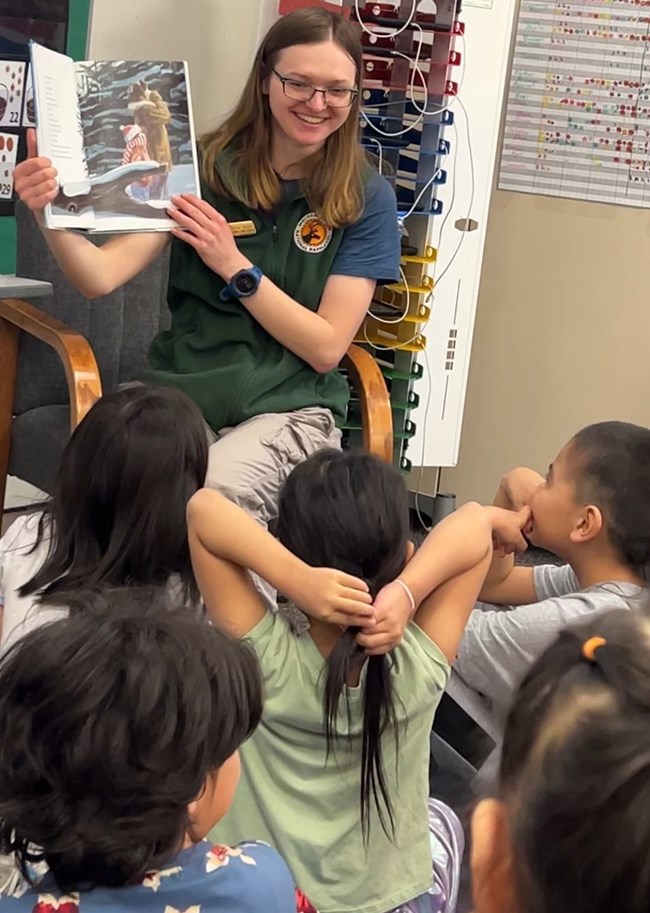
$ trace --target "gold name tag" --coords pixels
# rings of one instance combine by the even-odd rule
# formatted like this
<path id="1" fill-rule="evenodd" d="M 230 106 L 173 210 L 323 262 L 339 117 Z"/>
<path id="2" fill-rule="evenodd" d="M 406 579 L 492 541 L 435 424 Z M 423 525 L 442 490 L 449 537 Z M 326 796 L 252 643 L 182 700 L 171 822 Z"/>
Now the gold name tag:
<path id="1" fill-rule="evenodd" d="M 233 236 L 238 237 L 256 235 L 256 228 L 254 222 L 250 220 L 245 221 L 229 222 L 229 226 L 231 229 Z"/>

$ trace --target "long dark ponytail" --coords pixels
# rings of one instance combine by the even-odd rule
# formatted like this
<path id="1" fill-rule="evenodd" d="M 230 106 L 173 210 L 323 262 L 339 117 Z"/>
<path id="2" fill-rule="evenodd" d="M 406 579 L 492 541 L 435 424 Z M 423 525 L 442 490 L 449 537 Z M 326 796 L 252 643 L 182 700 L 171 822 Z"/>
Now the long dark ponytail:
<path id="1" fill-rule="evenodd" d="M 373 597 L 403 569 L 409 533 L 407 493 L 402 478 L 394 468 L 370 455 L 351 451 L 321 450 L 293 470 L 280 496 L 278 530 L 279 541 L 311 566 L 331 566 L 366 579 Z M 360 805 L 362 829 L 366 842 L 369 834 L 371 798 L 374 803 L 382 827 L 389 838 L 394 834 L 394 817 L 391 799 L 387 789 L 381 742 L 383 731 L 396 725 L 390 655 L 366 657 L 355 641 L 359 628 L 349 628 L 336 644 L 329 657 L 324 693 L 324 724 L 329 754 L 335 747 L 341 695 L 345 694 L 348 715 L 346 683 L 353 674 L 360 674 L 365 661 L 360 791 Z"/>

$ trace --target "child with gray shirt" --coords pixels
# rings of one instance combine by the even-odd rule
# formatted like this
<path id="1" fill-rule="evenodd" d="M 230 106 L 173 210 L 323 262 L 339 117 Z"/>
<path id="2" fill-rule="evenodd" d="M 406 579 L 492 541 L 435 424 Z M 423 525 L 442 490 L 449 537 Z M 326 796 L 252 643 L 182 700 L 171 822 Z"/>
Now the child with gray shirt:
<path id="1" fill-rule="evenodd" d="M 449 689 L 451 695 L 488 729 L 499 728 L 518 684 L 532 662 L 553 642 L 560 630 L 580 618 L 616 608 L 635 610 L 645 603 L 646 569 L 650 560 L 650 430 L 629 423 L 609 421 L 592 425 L 579 432 L 562 448 L 544 478 L 528 468 L 515 469 L 503 479 L 494 504 L 516 510 L 529 504 L 531 515 L 525 532 L 530 542 L 559 556 L 567 564 L 532 567 L 515 566 L 513 555 L 495 554 L 480 595 L 481 602 L 471 615 L 462 640 Z M 484 708 L 486 716 L 481 720 L 476 706 Z M 467 696 L 463 684 L 474 693 Z"/>

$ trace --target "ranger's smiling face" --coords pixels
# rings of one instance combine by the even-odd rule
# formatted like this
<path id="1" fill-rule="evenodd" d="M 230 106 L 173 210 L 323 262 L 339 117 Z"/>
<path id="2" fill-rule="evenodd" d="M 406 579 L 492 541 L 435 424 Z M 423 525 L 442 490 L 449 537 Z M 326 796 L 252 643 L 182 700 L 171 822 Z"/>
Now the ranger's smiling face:
<path id="1" fill-rule="evenodd" d="M 356 75 L 354 62 L 337 43 L 331 40 L 325 42 L 290 46 L 280 52 L 266 84 L 270 107 L 274 120 L 274 139 L 280 133 L 284 141 L 294 145 L 298 159 L 319 151 L 330 135 L 340 128 L 347 119 L 351 110 L 350 105 L 334 106 L 328 103 L 322 92 L 316 92 L 310 100 L 299 100 L 289 97 L 287 93 L 297 95 L 302 91 L 308 94 L 306 87 L 310 86 L 319 89 L 333 89 L 345 96 L 344 90 L 356 88 Z M 280 77 L 285 80 L 286 93 Z"/>

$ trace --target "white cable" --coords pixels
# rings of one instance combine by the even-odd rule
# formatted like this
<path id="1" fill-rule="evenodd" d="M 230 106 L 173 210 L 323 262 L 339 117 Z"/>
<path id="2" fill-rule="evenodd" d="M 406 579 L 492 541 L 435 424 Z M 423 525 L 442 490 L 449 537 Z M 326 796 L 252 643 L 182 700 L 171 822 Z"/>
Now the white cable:
<path id="1" fill-rule="evenodd" d="M 424 194 L 435 181 L 442 172 L 442 167 L 439 167 L 431 178 L 426 183 L 416 198 L 409 211 L 404 215 L 399 217 L 398 221 L 401 223 L 413 213 L 417 205 Z"/>
<path id="2" fill-rule="evenodd" d="M 459 97 L 466 73 L 464 40 L 462 35 L 454 36 L 462 41 L 462 67 L 457 92 L 446 105 L 428 111 L 428 89 L 427 80 L 419 64 L 425 34 L 419 23 L 412 23 L 418 30 L 418 46 L 414 62 L 409 56 L 393 50 L 391 55 L 405 58 L 413 68 L 409 86 L 409 95 L 412 106 L 419 113 L 415 120 L 404 129 L 394 133 L 385 132 L 373 123 L 362 109 L 361 113 L 367 124 L 378 134 L 387 138 L 402 136 L 419 126 L 425 117 L 438 115 L 447 110 L 457 101 L 464 113 L 471 173 L 471 188 L 467 219 L 469 220 L 475 192 L 475 179 L 473 155 L 467 110 Z M 359 0 L 354 0 L 357 19 L 363 31 L 375 37 L 395 37 L 403 32 L 411 25 L 416 12 L 417 0 L 413 0 L 410 14 L 407 20 L 399 29 L 390 30 L 382 26 L 376 26 L 382 31 L 373 31 L 362 21 L 359 6 Z M 453 127 L 455 139 L 452 164 L 452 194 L 448 209 L 442 221 L 438 238 L 438 252 L 440 249 L 444 230 L 454 205 L 456 192 L 456 162 L 458 139 L 458 130 L 454 122 Z M 410 345 L 422 334 L 418 331 L 408 340 L 384 346 L 373 343 L 368 337 L 364 322 L 363 333 L 366 344 L 376 351 L 397 351 Z M 424 529 L 429 531 L 420 512 L 419 499 L 426 445 L 426 423 L 421 444 L 420 473 L 415 494 L 415 508 L 419 521 Z M 409 292 L 405 274 L 400 265 L 400 275 L 405 286 L 407 298 L 406 308 L 398 319 L 372 318 L 382 324 L 396 324 L 403 321 L 409 310 Z M 413 213 L 420 200 L 442 171 L 440 166 L 417 196 L 407 214 L 399 218 L 401 223 Z M 429 410 L 432 393 L 431 371 L 427 350 L 423 348 L 427 377 L 427 394 L 425 406 L 425 416 Z M 435 282 L 435 288 L 439 285 L 454 261 L 464 241 L 465 232 L 461 232 L 461 237 L 450 259 Z M 416 73 L 421 82 L 424 98 L 422 107 L 415 97 L 415 85 Z M 380 173 L 383 160 L 382 144 L 373 137 L 367 137 L 379 147 Z M 392 101 L 370 106 L 376 108 L 387 107 L 396 103 Z M 429 301 L 434 290 L 432 289 L 425 301 Z M 457 13 L 454 9 L 454 21 Z M 438 480 L 441 473 L 438 468 Z M 429 61 L 429 74 L 431 65 Z"/>
<path id="3" fill-rule="evenodd" d="M 383 29 L 386 31 L 374 31 L 368 28 L 366 24 L 362 21 L 361 14 L 359 7 L 359 0 L 355 0 L 355 10 L 358 22 L 365 33 L 377 37 L 395 37 L 403 33 L 410 25 L 416 13 L 417 5 L 418 0 L 412 0 L 412 4 L 411 11 L 406 22 L 398 29 L 391 30 L 388 26 L 377 25 L 376 29 Z"/>
<path id="4" fill-rule="evenodd" d="M 420 461 L 420 471 L 414 495 L 416 515 L 423 528 L 428 532 L 430 528 L 424 523 L 419 506 L 420 487 L 422 483 L 426 443 L 427 425 L 426 421 L 423 428 Z M 442 221 L 438 242 L 438 251 L 442 243 L 442 236 L 448 219 L 453 210 L 456 191 L 456 177 L 455 160 L 458 147 L 458 132 L 455 122 L 453 128 L 455 136 L 454 153 L 454 165 L 452 169 L 452 194 L 447 213 Z M 424 411 L 425 416 L 428 415 L 433 389 L 428 351 L 423 349 L 427 378 L 427 396 Z M 470 203 L 468 207 L 468 219 L 473 200 L 474 188 L 474 179 L 473 156 L 471 148 L 471 135 L 469 131 L 469 122 L 467 118 L 467 113 L 463 106 L 466 119 L 469 151 L 470 155 L 472 190 L 470 196 Z M 435 279 L 435 284 L 429 296 L 425 299 L 425 303 L 429 300 L 435 289 L 439 288 L 440 282 L 458 253 L 464 239 L 465 233 L 463 232 L 460 240 L 450 260 L 439 277 Z"/>
<path id="5" fill-rule="evenodd" d="M 455 121 L 451 127 L 453 142 L 451 156 L 451 163 L 449 167 L 449 171 L 452 176 L 452 192 L 450 200 L 446 208 L 446 212 L 441 221 L 440 230 L 437 243 L 434 245 L 439 253 L 441 247 L 442 237 L 448 220 L 452 212 L 456 194 L 456 161 L 458 149 L 458 131 Z"/>
<path id="6" fill-rule="evenodd" d="M 464 104 L 458 98 L 458 102 L 465 116 L 465 123 L 467 135 L 467 142 L 470 166 L 470 174 L 471 184 L 470 197 L 467 209 L 466 222 L 470 217 L 474 199 L 475 189 L 475 177 L 473 153 L 469 123 L 469 118 Z M 464 230 L 461 234 L 459 241 L 449 261 L 445 266 L 437 280 L 436 285 L 438 285 L 448 271 L 456 257 L 463 243 L 466 233 Z"/>
<path id="7" fill-rule="evenodd" d="M 410 293 L 405 273 L 401 265 L 399 267 L 400 277 L 405 287 L 406 297 L 406 305 L 403 312 L 399 317 L 388 319 L 377 316 L 370 313 L 372 319 L 382 324 L 391 325 L 401 323 L 409 313 L 410 303 Z"/>
<path id="8" fill-rule="evenodd" d="M 425 107 L 428 101 L 428 91 L 426 79 L 421 69 L 418 64 L 422 43 L 420 40 L 415 61 L 401 52 L 395 50 L 391 51 L 391 55 L 403 58 L 413 65 L 413 69 L 410 84 L 410 89 L 411 101 L 413 101 L 414 85 L 416 72 L 420 79 L 425 96 Z M 413 129 L 417 128 L 423 120 L 426 115 L 423 113 L 419 113 L 414 122 L 408 125 L 403 129 L 397 132 L 389 133 L 383 130 L 373 123 L 366 114 L 362 107 L 361 114 L 368 125 L 380 135 L 389 138 L 401 136 Z"/>
<path id="9" fill-rule="evenodd" d="M 433 116 L 448 110 L 453 104 L 454 100 L 460 92 L 462 85 L 465 73 L 464 35 L 454 36 L 454 38 L 460 38 L 463 44 L 463 52 L 461 57 L 462 63 L 461 74 L 459 78 L 458 85 L 457 94 L 453 96 L 448 104 L 442 107 L 434 109 L 430 111 L 427 109 L 428 99 L 428 93 L 425 97 L 424 108 L 421 108 L 416 101 L 414 95 L 414 86 L 412 81 L 411 87 L 410 100 L 412 104 L 419 113 L 424 116 Z M 419 25 L 416 27 L 420 28 L 420 48 L 423 38 L 423 31 Z"/>
<path id="10" fill-rule="evenodd" d="M 382 174 L 383 160 L 383 148 L 381 143 L 376 138 L 372 137 L 367 137 L 368 141 L 375 143 L 378 148 L 378 156 L 379 160 L 378 165 L 378 170 L 380 175 Z"/>
<path id="11" fill-rule="evenodd" d="M 462 69 L 458 84 L 457 94 L 445 105 L 428 110 L 428 104 L 429 92 L 426 78 L 419 64 L 424 35 L 424 31 L 418 23 L 413 24 L 419 31 L 418 49 L 414 60 L 399 51 L 392 51 L 390 55 L 400 57 L 407 60 L 413 67 L 411 79 L 408 88 L 411 103 L 418 113 L 415 120 L 402 130 L 392 133 L 384 131 L 371 121 L 362 108 L 360 113 L 366 122 L 376 133 L 387 138 L 399 137 L 418 127 L 427 116 L 436 116 L 451 108 L 461 89 L 465 73 L 464 40 L 463 42 Z M 423 108 L 415 99 L 415 74 L 419 76 L 424 94 Z M 373 108 L 380 108 L 396 104 L 394 100 L 369 106 Z M 464 36 L 455 36 L 462 40 Z"/>
<path id="12" fill-rule="evenodd" d="M 416 514 L 421 525 L 426 532 L 430 532 L 432 527 L 430 527 L 425 523 L 420 511 L 419 500 L 421 492 L 420 489 L 423 479 L 425 453 L 426 445 L 426 433 L 427 425 L 425 421 L 422 436 L 422 443 L 420 459 L 420 470 L 416 487 L 414 494 L 414 499 Z M 428 413 L 432 395 L 433 386 L 431 378 L 431 373 L 427 350 L 424 347 L 423 352 L 426 366 L 427 388 L 427 395 L 424 410 L 425 417 Z"/>
<path id="13" fill-rule="evenodd" d="M 467 210 L 467 218 L 469 219 L 473 202 L 475 187 L 475 178 L 473 152 L 469 119 L 466 108 L 460 99 L 458 100 L 465 116 L 465 123 L 467 134 L 468 151 L 470 163 L 470 173 L 471 185 L 470 198 Z M 426 448 L 426 435 L 427 427 L 426 422 L 423 429 L 420 462 L 420 471 L 414 497 L 416 514 L 418 519 L 425 531 L 431 531 L 424 522 L 419 507 L 420 487 L 422 483 L 424 463 Z M 428 414 L 432 392 L 431 373 L 427 350 L 423 349 L 426 366 L 428 387 L 425 408 L 425 415 Z M 466 232 L 462 232 L 461 237 L 449 261 L 435 283 L 435 288 L 437 288 L 459 252 L 465 237 Z M 448 211 L 442 223 L 438 243 L 438 249 L 440 249 L 442 236 L 447 219 L 452 212 L 456 188 L 456 170 L 454 166 L 453 175 L 452 196 Z M 458 146 L 458 131 L 454 123 L 454 131 L 456 135 L 456 142 L 454 148 L 456 153 Z M 438 467 L 438 479 L 440 478 L 442 467 Z"/>
<path id="14" fill-rule="evenodd" d="M 421 334 L 419 330 L 411 337 L 408 340 L 385 345 L 373 343 L 368 337 L 365 323 L 364 321 L 363 328 L 364 341 L 372 348 L 377 351 L 396 351 L 404 348 L 411 344 L 420 337 Z"/>

